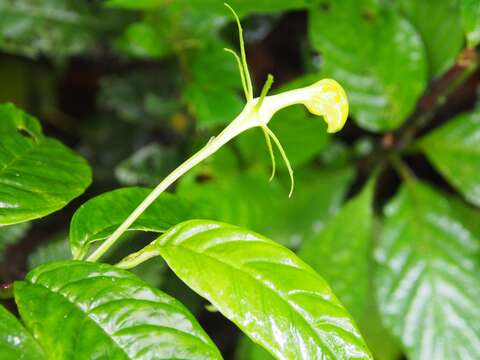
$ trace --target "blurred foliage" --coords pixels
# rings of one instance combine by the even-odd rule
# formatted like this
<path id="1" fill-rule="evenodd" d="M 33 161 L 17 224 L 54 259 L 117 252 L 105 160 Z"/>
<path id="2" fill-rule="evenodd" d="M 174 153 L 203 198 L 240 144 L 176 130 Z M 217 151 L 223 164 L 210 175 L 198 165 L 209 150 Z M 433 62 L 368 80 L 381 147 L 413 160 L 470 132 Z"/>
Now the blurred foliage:
<path id="1" fill-rule="evenodd" d="M 284 146 L 295 170 L 296 189 L 289 200 L 286 167 L 278 161 L 277 176 L 268 183 L 271 166 L 263 136 L 258 128 L 241 135 L 184 177 L 171 190 L 184 206 L 161 230 L 185 218 L 197 217 L 228 222 L 259 232 L 294 250 L 328 281 L 336 295 L 353 315 L 375 357 L 382 360 L 409 359 L 475 359 L 480 352 L 480 314 L 475 303 L 480 295 L 479 261 L 480 231 L 480 121 L 478 108 L 480 17 L 480 0 L 232 0 L 228 3 L 239 13 L 244 27 L 250 69 L 257 88 L 271 71 L 276 77 L 272 93 L 310 84 L 324 77 L 336 79 L 346 90 L 350 104 L 350 119 L 344 131 L 332 137 L 325 132 L 326 125 L 297 106 L 280 111 L 270 125 Z M 223 48 L 238 49 L 236 27 L 222 0 L 43 0 L 0 0 L 0 101 L 13 103 L 40 118 L 45 133 L 59 138 L 87 158 L 93 170 L 93 184 L 82 199 L 44 221 L 0 227 L 0 281 L 10 282 L 20 278 L 12 263 L 19 260 L 21 271 L 55 260 L 71 258 L 66 234 L 73 211 L 89 199 L 120 186 L 154 186 L 169 172 L 217 133 L 239 113 L 244 103 L 237 63 Z M 202 319 L 205 315 L 204 302 L 181 284 L 160 259 L 150 260 L 134 271 L 147 282 L 178 298 Z M 205 328 L 229 359 L 267 359 L 272 357 L 245 337 L 236 335 L 228 324 L 217 318 Z M 102 224 L 102 214 L 112 206 L 105 201 L 96 217 L 101 239 L 131 211 L 132 199 L 113 204 L 111 222 Z M 108 261 L 115 261 L 153 240 L 147 235 L 131 233 Z M 6 188 L 16 181 L 1 169 L 10 155 L 0 147 L 0 205 L 6 202 Z M 56 190 L 60 184 L 42 183 L 43 190 Z M 155 228 L 147 219 L 142 230 Z M 168 203 L 156 212 L 172 211 Z M 20 142 L 28 140 L 14 130 Z M 57 181 L 66 181 L 68 171 Z M 148 192 L 142 189 L 137 201 Z"/>

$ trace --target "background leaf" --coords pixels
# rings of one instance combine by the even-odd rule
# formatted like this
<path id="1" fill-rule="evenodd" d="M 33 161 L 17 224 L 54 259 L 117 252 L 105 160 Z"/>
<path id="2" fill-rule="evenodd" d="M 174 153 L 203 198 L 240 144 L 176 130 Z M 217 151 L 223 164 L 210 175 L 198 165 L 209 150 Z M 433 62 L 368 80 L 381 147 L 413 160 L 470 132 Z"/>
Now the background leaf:
<path id="1" fill-rule="evenodd" d="M 460 13 L 460 4 L 458 0 L 421 1 L 411 0 L 400 0 L 399 7 L 421 35 L 424 42 L 427 54 L 429 66 L 429 70 L 431 77 L 440 75 L 452 66 L 464 43 L 464 39 Z"/>
<path id="2" fill-rule="evenodd" d="M 467 200 L 480 207 L 480 111 L 470 113 L 466 113 L 458 116 L 451 120 L 441 127 L 434 130 L 422 138 L 419 142 L 419 146 L 433 164 L 442 174 Z"/>
<path id="3" fill-rule="evenodd" d="M 120 359 L 143 359 L 148 358 L 177 359 L 222 359 L 218 350 L 186 308 L 173 298 L 151 287 L 133 275 L 109 265 L 88 262 L 69 261 L 48 264 L 35 269 L 27 275 L 25 281 L 15 282 L 15 297 L 22 318 L 51 358 L 85 358 L 100 357 Z"/>
<path id="4" fill-rule="evenodd" d="M 385 208 L 385 223 L 380 243 L 376 252 L 377 263 L 376 278 L 377 295 L 381 314 L 386 326 L 399 338 L 410 359 L 475 359 L 480 351 L 480 312 L 476 304 L 480 294 L 480 281 L 477 275 L 480 269 L 480 249 L 478 225 L 478 213 L 420 182 L 409 181 L 402 187 L 397 195 Z M 476 228 L 472 228 L 466 219 L 477 219 Z"/>
<path id="5" fill-rule="evenodd" d="M 480 43 L 480 3 L 476 0 L 461 0 L 462 10 L 462 17 L 464 30 L 467 38 L 468 47 L 473 48 Z"/>
<path id="6" fill-rule="evenodd" d="M 417 99 L 425 88 L 427 76 L 427 70 L 425 50 L 419 35 L 410 23 L 399 14 L 388 7 L 384 7 L 371 0 L 356 0 L 334 1 L 328 0 L 312 7 L 310 14 L 309 32 L 313 47 L 322 54 L 322 76 L 336 79 L 345 87 L 349 101 L 352 115 L 358 124 L 364 128 L 374 131 L 385 131 L 397 128 L 414 109 Z"/>
<path id="7" fill-rule="evenodd" d="M 190 79 L 184 90 L 184 96 L 188 104 L 191 111 L 195 116 L 198 122 L 199 128 L 207 128 L 211 126 L 230 123 L 240 112 L 243 106 L 243 102 L 239 96 L 241 83 L 237 65 L 234 58 L 223 49 L 229 45 L 219 42 L 207 42 L 203 48 L 193 54 L 191 58 Z"/>
<path id="8" fill-rule="evenodd" d="M 113 15 L 102 12 L 100 8 L 95 7 L 87 2 L 80 2 L 68 0 L 44 0 L 40 1 L 32 0 L 0 0 L 0 12 L 2 16 L 0 20 L 0 48 L 8 52 L 33 56 L 40 54 L 46 54 L 56 57 L 80 53 L 92 48 L 96 41 L 98 34 L 110 31 L 116 27 Z"/>
<path id="9" fill-rule="evenodd" d="M 1 305 L 0 306 L 0 358 L 4 360 L 37 360 L 46 359 L 42 349 L 32 336 L 14 316 Z"/>
<path id="10" fill-rule="evenodd" d="M 91 182 L 91 171 L 85 160 L 58 141 L 44 136 L 37 120 L 10 104 L 0 105 L 0 225 L 13 224 L 42 217 L 62 208 L 73 199 L 81 194 Z"/>
<path id="11" fill-rule="evenodd" d="M 75 259 L 82 258 L 87 254 L 90 244 L 107 238 L 150 193 L 152 189 L 132 187 L 120 189 L 105 193 L 91 199 L 82 205 L 73 216 L 70 226 L 70 245 Z M 139 231 L 162 232 L 180 222 L 191 218 L 194 210 L 191 204 L 185 200 L 168 193 L 164 193 L 130 226 L 129 231 Z"/>
<path id="12" fill-rule="evenodd" d="M 221 223 L 198 220 L 193 220 L 176 225 L 156 241 L 155 246 L 175 273 L 194 290 L 207 299 L 224 315 L 235 323 L 252 339 L 267 349 L 279 359 L 293 358 L 298 359 L 330 358 L 345 359 L 353 357 L 367 359 L 372 358 L 353 321 L 322 278 L 286 248 L 264 237 L 244 229 Z"/>
<path id="13" fill-rule="evenodd" d="M 342 208 L 327 224 L 323 231 L 316 236 L 309 239 L 302 246 L 298 255 L 309 264 L 328 281 L 335 293 L 357 321 L 361 319 L 365 310 L 367 296 L 369 288 L 370 252 L 371 247 L 373 214 L 372 209 L 372 201 L 375 181 L 371 180 L 359 195 L 347 202 Z"/>

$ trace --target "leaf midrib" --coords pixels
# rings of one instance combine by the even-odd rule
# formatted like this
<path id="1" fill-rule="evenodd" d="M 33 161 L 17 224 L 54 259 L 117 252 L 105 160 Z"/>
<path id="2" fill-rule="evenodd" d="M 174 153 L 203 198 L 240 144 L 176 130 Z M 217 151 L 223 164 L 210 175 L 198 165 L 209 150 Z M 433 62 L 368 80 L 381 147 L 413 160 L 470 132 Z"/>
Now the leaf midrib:
<path id="1" fill-rule="evenodd" d="M 296 308 L 296 307 L 291 305 L 289 301 L 285 299 L 278 293 L 261 281 L 258 281 L 255 277 L 245 270 L 228 263 L 220 260 L 214 257 L 203 252 L 197 252 L 193 250 L 178 244 L 177 246 L 165 245 L 159 246 L 161 253 L 163 248 L 182 249 L 193 254 L 205 256 L 214 261 L 225 266 L 233 269 L 245 274 L 255 282 L 259 283 L 270 292 L 279 298 L 282 302 L 286 303 L 291 310 L 304 322 L 311 331 L 316 339 L 325 346 L 332 359 L 336 358 L 335 354 L 332 349 L 328 345 L 328 343 L 324 342 L 317 333 L 314 328 L 312 328 L 310 324 Z M 213 304 L 216 306 L 219 304 Z"/>

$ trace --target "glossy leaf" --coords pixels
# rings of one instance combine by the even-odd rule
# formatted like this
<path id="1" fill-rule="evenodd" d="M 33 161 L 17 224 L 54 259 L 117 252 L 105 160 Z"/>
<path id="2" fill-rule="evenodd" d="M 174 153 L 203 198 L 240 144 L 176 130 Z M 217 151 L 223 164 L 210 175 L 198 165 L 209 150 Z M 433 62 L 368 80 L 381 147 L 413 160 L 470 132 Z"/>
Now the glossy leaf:
<path id="1" fill-rule="evenodd" d="M 29 273 L 24 281 L 15 283 L 15 297 L 22 318 L 51 358 L 74 359 L 108 358 L 115 359 L 222 359 L 218 350 L 188 310 L 176 300 L 156 289 L 152 288 L 132 274 L 109 265 L 75 261 L 67 261 L 47 264 L 36 269 Z"/>
<path id="2" fill-rule="evenodd" d="M 16 318 L 2 306 L 0 304 L 0 358 L 3 360 L 37 360 L 46 359 L 42 349 L 29 332 L 24 327 L 17 318 Z"/>
<path id="3" fill-rule="evenodd" d="M 480 207 L 480 111 L 460 115 L 451 120 L 441 127 L 432 131 L 420 140 L 419 144 L 422 150 L 433 164 L 440 172 L 467 200 Z"/>
<path id="4" fill-rule="evenodd" d="M 70 244 L 74 258 L 81 259 L 86 255 L 91 244 L 107 238 L 146 197 L 152 189 L 132 187 L 119 189 L 102 194 L 89 200 L 77 210 L 72 219 L 70 226 Z M 162 232 L 180 222 L 191 218 L 194 210 L 192 205 L 187 201 L 165 192 L 133 223 L 129 230 L 134 231 Z"/>
<path id="5" fill-rule="evenodd" d="M 440 75 L 453 65 L 456 58 L 463 46 L 464 40 L 460 12 L 460 4 L 458 0 L 421 1 L 412 0 L 400 0 L 399 7 L 416 28 L 422 37 L 426 48 L 429 65 L 429 72 L 432 77 Z"/>
<path id="6" fill-rule="evenodd" d="M 30 223 L 23 223 L 19 224 L 0 227 L 0 261 L 2 261 L 4 257 L 4 252 L 8 246 L 13 244 L 21 240 L 26 234 L 30 227 Z"/>
<path id="7" fill-rule="evenodd" d="M 409 181 L 402 187 L 397 195 L 385 208 L 385 224 L 376 254 L 377 263 L 376 280 L 377 296 L 383 321 L 402 343 L 409 359 L 434 359 L 438 360 L 475 359 L 480 352 L 480 311 L 477 305 L 480 294 L 480 280 L 478 276 L 480 269 L 480 234 L 478 220 L 478 212 L 424 184 L 414 181 Z"/>
<path id="8" fill-rule="evenodd" d="M 477 0 L 461 0 L 462 12 L 463 27 L 467 38 L 468 47 L 473 48 L 479 44 L 480 44 L 480 2 Z"/>
<path id="9" fill-rule="evenodd" d="M 36 119 L 20 110 L 11 104 L 0 105 L 0 225 L 13 224 L 45 216 L 62 208 L 73 199 L 81 194 L 91 182 L 91 171 L 85 160 L 57 140 L 46 137 L 42 134 L 40 125 Z"/>
<path id="10" fill-rule="evenodd" d="M 244 229 L 223 223 L 201 220 L 193 220 L 179 224 L 171 229 L 156 241 L 154 246 L 177 275 L 194 290 L 212 303 L 220 312 L 239 326 L 248 336 L 268 350 L 279 359 L 318 359 L 322 358 L 335 359 L 371 359 L 370 354 L 350 316 L 333 294 L 325 281 L 307 265 L 288 249 L 260 235 Z"/>
<path id="11" fill-rule="evenodd" d="M 350 105 L 351 113 L 358 124 L 364 128 L 375 131 L 385 131 L 397 128 L 414 109 L 418 98 L 425 88 L 427 76 L 427 69 L 425 51 L 420 36 L 408 21 L 389 7 L 384 7 L 373 1 L 365 0 L 351 0 L 339 1 L 327 0 L 313 6 L 310 12 L 309 34 L 314 48 L 322 54 L 322 76 L 336 79 L 346 90 Z"/>
<path id="12" fill-rule="evenodd" d="M 235 355 L 235 360 L 271 360 L 275 358 L 267 351 L 259 345 L 253 342 L 246 336 L 241 336 L 236 348 Z"/>
<path id="13" fill-rule="evenodd" d="M 371 206 L 375 182 L 371 180 L 359 195 L 347 202 L 343 207 L 327 224 L 324 230 L 304 243 L 299 252 L 299 256 L 311 266 L 328 281 L 335 293 L 358 322 L 362 317 L 365 309 L 369 285 L 370 253 L 372 236 L 372 226 L 373 214 Z"/>

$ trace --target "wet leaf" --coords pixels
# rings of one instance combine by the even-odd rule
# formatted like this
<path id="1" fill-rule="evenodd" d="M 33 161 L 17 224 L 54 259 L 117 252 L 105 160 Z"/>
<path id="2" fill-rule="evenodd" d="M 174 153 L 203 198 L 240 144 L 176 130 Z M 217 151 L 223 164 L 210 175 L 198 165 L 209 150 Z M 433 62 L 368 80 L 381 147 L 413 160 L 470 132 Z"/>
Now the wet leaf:
<path id="1" fill-rule="evenodd" d="M 480 280 L 477 275 L 480 270 L 480 239 L 478 226 L 478 212 L 422 183 L 410 180 L 403 186 L 395 197 L 385 208 L 385 222 L 380 243 L 376 252 L 377 267 L 375 276 L 378 302 L 383 321 L 401 342 L 409 359 L 475 359 L 480 352 L 480 311 L 476 305 L 480 296 Z M 474 228 L 469 219 L 477 219 Z"/>
<path id="2" fill-rule="evenodd" d="M 176 274 L 190 287 L 209 301 L 224 315 L 235 323 L 252 339 L 263 346 L 279 359 L 318 359 L 322 358 L 341 359 L 371 359 L 369 352 L 350 316 L 333 294 L 325 281 L 307 265 L 288 249 L 260 235 L 244 229 L 223 223 L 201 220 L 192 220 L 180 224 L 172 228 L 156 241 L 154 246 Z"/>
<path id="3" fill-rule="evenodd" d="M 419 145 L 422 150 L 435 167 L 468 201 L 480 207 L 480 111 L 470 113 L 466 113 L 458 116 L 428 134 L 419 141 Z"/>
<path id="4" fill-rule="evenodd" d="M 91 182 L 91 170 L 84 159 L 55 139 L 45 137 L 42 133 L 40 125 L 36 119 L 20 110 L 11 104 L 0 105 L 0 225 L 14 224 L 42 217 L 62 208 L 73 199 L 81 194 Z"/>
<path id="5" fill-rule="evenodd" d="M 464 40 L 460 12 L 460 4 L 458 0 L 421 1 L 411 0 L 400 0 L 399 7 L 415 27 L 422 37 L 426 48 L 429 65 L 429 71 L 432 78 L 442 74 L 452 65 L 463 46 Z"/>
<path id="6" fill-rule="evenodd" d="M 368 0 L 353 0 L 339 1 L 327 0 L 311 8 L 310 13 L 309 33 L 314 48 L 322 54 L 321 76 L 336 79 L 346 90 L 354 120 L 362 127 L 374 131 L 385 131 L 397 128 L 413 110 L 419 96 L 425 88 L 428 71 L 424 46 L 419 34 L 407 20 L 389 7 L 384 7 Z"/>
<path id="7" fill-rule="evenodd" d="M 37 360 L 46 359 L 42 349 L 33 337 L 15 317 L 2 306 L 0 304 L 0 358 L 3 360 Z"/>
<path id="8" fill-rule="evenodd" d="M 76 358 L 88 359 L 93 358 L 135 359 L 155 358 L 168 359 L 222 359 L 218 350 L 194 318 L 182 304 L 160 291 L 151 287 L 132 274 L 109 265 L 76 261 L 68 261 L 47 264 L 35 269 L 29 273 L 24 281 L 15 283 L 15 297 L 22 318 L 50 357 L 63 359 Z"/>

